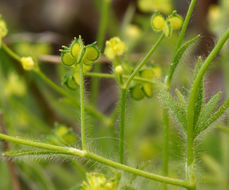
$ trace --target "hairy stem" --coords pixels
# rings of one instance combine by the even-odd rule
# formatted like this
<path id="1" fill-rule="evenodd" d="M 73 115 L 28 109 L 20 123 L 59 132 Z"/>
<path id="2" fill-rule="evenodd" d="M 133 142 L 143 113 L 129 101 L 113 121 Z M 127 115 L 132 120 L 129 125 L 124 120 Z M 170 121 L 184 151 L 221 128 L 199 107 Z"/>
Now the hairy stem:
<path id="1" fill-rule="evenodd" d="M 169 122 L 168 109 L 164 109 L 163 112 L 163 174 L 164 176 L 168 176 L 168 168 L 169 152 L 169 132 L 168 130 L 169 126 Z M 167 188 L 167 184 L 164 184 L 163 189 L 166 190 Z"/>
<path id="2" fill-rule="evenodd" d="M 69 155 L 76 156 L 84 158 L 88 158 L 101 163 L 108 166 L 121 170 L 146 178 L 156 181 L 164 183 L 172 184 L 173 185 L 188 188 L 192 188 L 192 186 L 185 181 L 180 179 L 172 178 L 159 175 L 141 170 L 125 165 L 119 163 L 105 158 L 101 156 L 95 154 L 84 150 L 80 150 L 75 148 L 58 146 L 40 142 L 30 140 L 18 137 L 14 137 L 3 134 L 0 133 L 0 139 L 6 140 L 12 142 L 21 144 L 35 147 L 49 150 L 53 151 L 62 152 Z"/>
<path id="3" fill-rule="evenodd" d="M 188 25 L 190 21 L 191 16 L 193 12 L 195 5 L 197 1 L 198 0 L 192 0 L 189 6 L 188 11 L 185 18 L 181 31 L 179 35 L 179 37 L 176 49 L 177 50 L 179 49 L 183 41 Z"/>
<path id="4" fill-rule="evenodd" d="M 85 103 L 84 90 L 84 84 L 83 67 L 83 62 L 80 62 L 80 102 L 81 118 L 80 117 L 81 125 L 81 138 L 82 148 L 83 150 L 87 150 L 86 139 L 86 134 L 85 117 L 85 105 L 84 101 Z"/>
<path id="5" fill-rule="evenodd" d="M 187 173 L 186 173 L 189 180 L 194 181 L 193 171 L 194 167 L 194 130 L 193 132 L 194 126 L 193 127 L 194 119 L 194 112 L 195 112 L 194 108 L 195 102 L 197 95 L 198 88 L 202 79 L 208 68 L 210 64 L 214 59 L 225 43 L 229 37 L 229 29 L 228 29 L 221 39 L 218 42 L 207 58 L 204 62 L 197 75 L 192 86 L 190 94 L 188 107 L 187 120 L 187 168 Z"/>
<path id="6" fill-rule="evenodd" d="M 127 91 L 127 89 L 121 89 L 121 98 L 120 100 L 121 108 L 120 125 L 120 163 L 123 164 L 124 162 L 124 147 L 125 131 L 125 123 L 126 107 Z"/>

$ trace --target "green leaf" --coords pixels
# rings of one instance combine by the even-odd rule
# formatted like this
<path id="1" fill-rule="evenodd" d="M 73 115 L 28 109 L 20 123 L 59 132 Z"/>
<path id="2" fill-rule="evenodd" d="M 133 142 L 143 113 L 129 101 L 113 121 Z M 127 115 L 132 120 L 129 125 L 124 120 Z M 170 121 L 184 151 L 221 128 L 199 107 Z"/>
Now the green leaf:
<path id="1" fill-rule="evenodd" d="M 218 93 L 210 99 L 201 112 L 199 116 L 199 118 L 195 126 L 194 125 L 195 135 L 196 136 L 201 133 L 204 129 L 203 127 L 206 122 L 216 107 L 216 106 L 220 99 L 222 93 L 220 92 Z"/>
<path id="2" fill-rule="evenodd" d="M 187 107 L 187 101 L 186 101 L 184 96 L 178 89 L 174 90 L 176 91 L 176 93 L 178 100 L 179 105 L 186 111 Z"/>
<path id="3" fill-rule="evenodd" d="M 175 55 L 170 65 L 168 78 L 167 79 L 168 82 L 166 83 L 170 84 L 171 80 L 171 79 L 176 68 L 180 60 L 187 48 L 195 42 L 200 36 L 201 35 L 197 35 L 197 36 L 193 38 L 185 43 L 177 50 Z"/>
<path id="4" fill-rule="evenodd" d="M 197 96 L 195 104 L 195 108 L 193 109 L 195 109 L 194 118 L 194 125 L 195 127 L 197 120 L 198 122 L 199 115 L 201 111 L 203 105 L 204 91 L 204 80 L 202 79 L 200 83 L 200 86 L 198 88 Z M 196 66 L 195 64 L 194 73 L 194 77 L 193 81 L 194 81 L 202 65 L 202 61 L 201 57 L 199 57 Z"/>
<path id="5" fill-rule="evenodd" d="M 207 129 L 210 125 L 222 116 L 229 107 L 229 99 L 227 99 L 221 107 L 204 123 L 206 124 L 202 127 L 203 129 L 203 130 Z"/>
<path id="6" fill-rule="evenodd" d="M 187 121 L 186 118 L 186 114 L 185 110 L 181 109 L 183 108 L 177 104 L 177 103 L 170 94 L 167 90 L 163 89 L 161 89 L 161 98 L 162 102 L 167 108 L 168 109 L 169 109 L 171 113 L 175 116 L 178 121 L 184 129 L 185 131 L 186 129 L 186 125 Z"/>

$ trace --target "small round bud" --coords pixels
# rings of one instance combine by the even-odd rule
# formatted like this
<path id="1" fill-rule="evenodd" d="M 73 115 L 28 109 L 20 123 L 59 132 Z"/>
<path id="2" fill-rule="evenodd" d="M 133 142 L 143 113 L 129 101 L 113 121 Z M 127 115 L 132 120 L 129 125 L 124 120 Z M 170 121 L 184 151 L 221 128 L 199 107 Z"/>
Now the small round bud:
<path id="1" fill-rule="evenodd" d="M 22 65 L 25 70 L 33 70 L 35 66 L 35 62 L 33 61 L 32 57 L 22 57 L 21 60 Z"/>
<path id="2" fill-rule="evenodd" d="M 166 20 L 170 23 L 172 31 L 173 30 L 178 30 L 182 27 L 183 23 L 183 18 L 174 11 Z"/>
<path id="3" fill-rule="evenodd" d="M 115 67 L 115 73 L 118 74 L 122 74 L 123 73 L 123 69 L 121 65 L 119 65 Z"/>
<path id="4" fill-rule="evenodd" d="M 153 30 L 157 31 L 161 31 L 164 27 L 165 23 L 165 19 L 164 18 L 161 14 L 157 12 L 158 13 L 153 14 L 151 18 L 151 25 L 153 29 Z"/>
<path id="5" fill-rule="evenodd" d="M 68 88 L 72 90 L 75 90 L 78 86 L 78 84 L 75 79 L 74 74 L 71 70 L 70 72 L 66 73 L 64 76 L 63 84 Z"/>
<path id="6" fill-rule="evenodd" d="M 105 53 L 106 57 L 111 58 L 109 59 L 113 59 L 116 57 L 114 56 L 119 56 L 124 55 L 122 54 L 126 51 L 127 47 L 126 49 L 126 44 L 117 37 L 114 37 L 112 38 L 108 41 L 106 41 L 106 45 L 104 53 Z"/>

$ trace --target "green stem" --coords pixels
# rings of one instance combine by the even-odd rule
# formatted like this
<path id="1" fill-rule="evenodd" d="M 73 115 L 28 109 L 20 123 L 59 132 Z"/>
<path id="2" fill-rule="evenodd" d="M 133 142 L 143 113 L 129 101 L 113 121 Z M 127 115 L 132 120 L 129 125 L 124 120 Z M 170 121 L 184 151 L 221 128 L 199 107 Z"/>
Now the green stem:
<path id="1" fill-rule="evenodd" d="M 87 150 L 86 139 L 86 134 L 85 117 L 85 105 L 84 101 L 85 103 L 84 92 L 84 84 L 83 67 L 83 62 L 80 62 L 80 103 L 81 117 L 80 122 L 81 120 L 81 136 L 82 148 L 83 150 Z"/>
<path id="2" fill-rule="evenodd" d="M 185 18 L 181 31 L 179 35 L 178 41 L 177 43 L 176 50 L 172 59 L 173 60 L 175 59 L 184 39 L 185 34 L 193 11 L 197 0 L 192 0 Z M 168 172 L 168 154 L 169 150 L 168 139 L 168 132 L 169 126 L 168 119 L 169 121 L 168 114 L 168 110 L 164 110 L 163 114 L 164 122 L 164 155 L 163 168 L 163 172 Z M 170 64 L 169 73 L 166 80 L 166 84 L 169 91 L 171 81 L 173 77 L 174 72 L 178 64 L 174 65 L 175 64 Z M 164 190 L 167 190 L 167 186 L 165 184 L 164 186 Z"/>
<path id="3" fill-rule="evenodd" d="M 177 50 L 179 49 L 183 41 L 188 25 L 190 21 L 191 16 L 193 12 L 195 5 L 197 1 L 198 0 L 192 0 L 189 6 L 188 11 L 185 18 L 181 31 L 179 35 L 179 37 L 176 49 Z"/>
<path id="4" fill-rule="evenodd" d="M 203 77 L 206 72 L 206 71 L 210 64 L 214 59 L 218 53 L 222 48 L 225 43 L 229 37 L 229 29 L 228 29 L 221 39 L 220 39 L 216 45 L 203 64 L 197 76 L 194 81 L 190 94 L 188 107 L 187 118 L 187 167 L 187 176 L 191 181 L 194 176 L 193 177 L 194 157 L 194 134 L 193 130 L 194 116 L 194 111 L 195 113 L 194 107 L 197 94 L 198 88 Z"/>
<path id="5" fill-rule="evenodd" d="M 124 86 L 124 88 L 128 88 L 128 87 L 130 83 L 134 78 L 135 76 L 143 66 L 144 66 L 151 56 L 155 51 L 156 49 L 164 38 L 164 34 L 163 32 L 157 41 L 150 50 L 147 54 L 138 65 L 129 77 L 126 82 Z"/>
<path id="6" fill-rule="evenodd" d="M 21 62 L 21 57 L 19 56 L 15 53 L 9 48 L 4 44 L 6 43 L 2 43 L 2 47 L 5 52 L 14 59 L 19 62 Z"/>
<path id="7" fill-rule="evenodd" d="M 101 73 L 90 72 L 85 73 L 85 76 L 94 77 L 103 78 L 114 79 L 117 77 L 113 74 Z M 155 81 L 154 81 L 140 77 L 134 77 L 134 79 L 132 80 L 145 83 L 155 84 Z M 129 75 L 123 75 L 121 76 L 125 79 L 128 79 L 129 77 Z"/>
<path id="8" fill-rule="evenodd" d="M 104 42 L 106 34 L 107 25 L 109 9 L 111 2 L 111 0 L 102 0 L 102 7 L 100 19 L 100 24 L 99 26 L 97 38 L 98 46 L 101 50 L 101 51 L 103 50 Z M 94 78 L 92 81 L 91 86 L 91 92 L 90 101 L 93 105 L 96 104 L 97 99 L 98 95 L 99 87 L 99 80 L 98 78 Z M 96 64 L 95 67 L 95 72 L 101 72 L 101 64 Z"/>
<path id="9" fill-rule="evenodd" d="M 169 152 L 169 130 L 168 132 L 169 126 L 169 120 L 168 111 L 169 110 L 165 109 L 163 111 L 163 174 L 164 176 L 168 176 L 168 168 Z M 167 184 L 164 184 L 163 189 L 166 190 L 167 190 Z"/>
<path id="10" fill-rule="evenodd" d="M 186 181 L 174 178 L 167 177 L 144 171 L 125 165 L 119 163 L 105 158 L 90 152 L 84 150 L 80 150 L 75 148 L 58 146 L 49 144 L 25 139 L 18 137 L 13 137 L 3 134 L 0 133 L 0 139 L 6 140 L 12 142 L 21 144 L 35 147 L 49 150 L 53 151 L 62 152 L 69 155 L 76 156 L 84 158 L 88 158 L 106 165 L 111 167 L 125 171 L 146 178 L 156 181 L 164 183 L 172 184 L 173 185 L 188 188 L 192 188 L 191 184 L 186 183 Z"/>
<path id="11" fill-rule="evenodd" d="M 125 121 L 126 107 L 127 91 L 127 89 L 121 89 L 121 98 L 120 100 L 121 108 L 120 125 L 120 163 L 123 164 L 124 162 L 124 147 L 125 131 Z"/>

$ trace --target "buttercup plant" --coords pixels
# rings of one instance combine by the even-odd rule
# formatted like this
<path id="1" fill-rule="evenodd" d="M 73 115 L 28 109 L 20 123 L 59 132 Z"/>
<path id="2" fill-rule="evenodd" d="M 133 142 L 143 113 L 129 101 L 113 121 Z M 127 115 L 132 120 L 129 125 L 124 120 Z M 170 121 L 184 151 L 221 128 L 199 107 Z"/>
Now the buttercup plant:
<path id="1" fill-rule="evenodd" d="M 127 63 L 125 55 L 128 45 L 118 37 L 114 37 L 104 43 L 105 45 L 104 54 L 112 63 L 113 70 L 111 74 L 92 71 L 93 67 L 100 61 L 105 36 L 99 36 L 98 48 L 96 42 L 88 45 L 84 45 L 82 37 L 74 38 L 69 47 L 65 46 L 60 51 L 61 62 L 65 69 L 65 73 L 62 84 L 68 88 L 62 88 L 50 80 L 39 68 L 35 60 L 31 57 L 21 57 L 15 53 L 3 42 L 1 48 L 6 54 L 21 64 L 23 69 L 38 76 L 54 90 L 64 97 L 64 101 L 68 103 L 80 112 L 80 140 L 74 132 L 66 126 L 61 124 L 56 124 L 51 135 L 47 136 L 46 140 L 42 141 L 37 141 L 9 135 L 0 132 L 0 139 L 11 142 L 29 146 L 37 149 L 35 150 L 23 150 L 18 151 L 6 150 L 2 155 L 6 157 L 13 157 L 47 155 L 54 155 L 58 156 L 67 155 L 75 164 L 79 163 L 71 158 L 78 157 L 87 160 L 91 160 L 114 169 L 117 176 L 116 178 L 109 178 L 106 173 L 97 173 L 83 170 L 84 179 L 82 183 L 73 189 L 76 190 L 98 190 L 139 189 L 131 184 L 125 184 L 122 180 L 126 177 L 115 170 L 120 170 L 129 173 L 132 177 L 132 181 L 136 180 L 137 175 L 163 184 L 163 190 L 169 189 L 168 184 L 189 190 L 195 190 L 200 189 L 197 175 L 196 150 L 196 142 L 199 136 L 204 133 L 208 129 L 210 125 L 221 117 L 229 107 L 229 102 L 228 98 L 221 106 L 218 106 L 221 96 L 221 92 L 216 93 L 207 103 L 204 103 L 204 77 L 210 65 L 221 50 L 229 38 L 229 27 L 204 61 L 200 56 L 195 65 L 191 87 L 188 95 L 184 95 L 179 89 L 175 90 L 170 87 L 178 65 L 183 55 L 189 47 L 197 41 L 200 36 L 199 34 L 186 42 L 183 42 L 189 22 L 197 0 L 191 0 L 187 14 L 184 20 L 176 11 L 170 12 L 171 5 L 165 9 L 161 9 L 169 15 L 165 16 L 158 11 L 154 13 L 149 21 L 152 29 L 156 32 L 161 34 L 151 48 L 135 67 Z M 145 171 L 145 166 L 136 168 L 129 166 L 129 161 L 126 156 L 126 147 L 125 143 L 127 136 L 126 132 L 127 130 L 126 113 L 128 109 L 127 100 L 129 95 L 135 100 L 141 101 L 145 96 L 150 100 L 157 94 L 160 98 L 163 109 L 163 155 L 162 176 L 153 172 Z M 88 113 L 94 120 L 99 121 L 102 126 L 110 129 L 115 125 L 118 113 L 119 115 L 119 133 L 118 137 L 119 141 L 119 161 L 112 160 L 93 152 L 90 148 L 87 136 L 87 123 L 86 117 Z M 93 78 L 109 78 L 116 79 L 120 92 L 120 99 L 118 104 L 111 115 L 106 115 L 97 110 L 94 105 L 90 105 L 85 94 L 85 76 Z M 185 148 L 186 152 L 183 178 L 173 177 L 169 173 L 170 127 L 170 117 L 177 121 L 185 133 L 186 141 Z M 162 67 L 157 64 L 151 64 L 150 59 L 160 45 L 164 38 L 170 38 L 175 32 L 179 33 L 177 42 L 166 76 L 163 80 Z M 4 20 L 0 17 L 0 40 L 7 34 L 7 29 Z M 5 106 L 1 94 L 0 105 L 4 116 L 7 115 Z M 108 10 L 110 1 L 104 0 L 104 16 Z M 104 34 L 106 22 L 101 25 L 101 34 Z M 80 148 L 73 147 L 80 141 Z M 19 95 L 21 92 L 9 89 Z M 174 90 L 177 98 L 172 95 Z M 0 87 L 4 86 L 1 81 Z M 79 95 L 75 95 L 79 90 Z"/>

